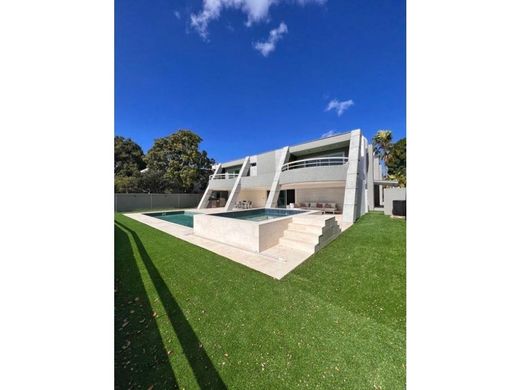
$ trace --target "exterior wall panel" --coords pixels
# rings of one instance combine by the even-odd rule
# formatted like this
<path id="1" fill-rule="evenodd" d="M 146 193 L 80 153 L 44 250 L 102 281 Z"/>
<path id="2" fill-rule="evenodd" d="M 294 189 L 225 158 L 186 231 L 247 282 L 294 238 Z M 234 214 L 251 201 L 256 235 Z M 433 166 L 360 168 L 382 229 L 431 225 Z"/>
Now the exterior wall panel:
<path id="1" fill-rule="evenodd" d="M 280 184 L 291 184 L 311 182 L 330 181 L 345 181 L 347 177 L 347 165 L 330 166 L 312 167 L 289 170 L 281 172 L 280 179 Z"/>

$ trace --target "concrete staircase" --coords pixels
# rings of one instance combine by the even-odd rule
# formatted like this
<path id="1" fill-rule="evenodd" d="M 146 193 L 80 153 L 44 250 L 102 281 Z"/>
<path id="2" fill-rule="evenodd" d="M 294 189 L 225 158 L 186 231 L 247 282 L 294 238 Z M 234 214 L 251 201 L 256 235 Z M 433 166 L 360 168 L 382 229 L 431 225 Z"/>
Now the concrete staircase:
<path id="1" fill-rule="evenodd" d="M 295 216 L 292 220 L 284 234 L 279 240 L 279 245 L 302 251 L 309 254 L 313 254 L 336 238 L 342 232 L 334 215 L 305 215 L 303 216 Z"/>

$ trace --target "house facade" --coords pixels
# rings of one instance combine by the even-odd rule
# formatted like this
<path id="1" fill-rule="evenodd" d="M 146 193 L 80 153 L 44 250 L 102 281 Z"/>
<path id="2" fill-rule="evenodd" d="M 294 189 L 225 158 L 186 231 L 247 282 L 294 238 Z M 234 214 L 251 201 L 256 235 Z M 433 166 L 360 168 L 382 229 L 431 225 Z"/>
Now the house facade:
<path id="1" fill-rule="evenodd" d="M 233 209 L 237 203 L 244 201 L 254 208 L 282 208 L 312 203 L 333 204 L 344 222 L 351 223 L 368 211 L 383 206 L 382 187 L 396 183 L 382 180 L 382 168 L 367 140 L 359 129 L 353 131 L 292 146 L 286 146 L 279 149 L 215 165 L 213 174 L 197 208 L 221 207 L 228 211 Z"/>

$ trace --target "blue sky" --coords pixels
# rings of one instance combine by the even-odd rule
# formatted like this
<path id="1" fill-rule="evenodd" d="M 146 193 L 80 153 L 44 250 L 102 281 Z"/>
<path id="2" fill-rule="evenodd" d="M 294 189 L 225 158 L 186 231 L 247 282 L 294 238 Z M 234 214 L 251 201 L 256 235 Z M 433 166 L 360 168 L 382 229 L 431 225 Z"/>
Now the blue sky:
<path id="1" fill-rule="evenodd" d="M 405 48 L 405 1 L 389 0 L 278 0 L 213 0 L 201 1 L 133 0 L 116 0 L 115 103 L 115 134 L 132 138 L 147 152 L 156 138 L 165 136 L 180 128 L 190 128 L 203 138 L 202 148 L 218 161 L 224 161 L 318 138 L 324 134 L 361 128 L 367 138 L 371 138 L 378 129 L 391 129 L 396 140 L 405 136 L 406 53 Z"/>

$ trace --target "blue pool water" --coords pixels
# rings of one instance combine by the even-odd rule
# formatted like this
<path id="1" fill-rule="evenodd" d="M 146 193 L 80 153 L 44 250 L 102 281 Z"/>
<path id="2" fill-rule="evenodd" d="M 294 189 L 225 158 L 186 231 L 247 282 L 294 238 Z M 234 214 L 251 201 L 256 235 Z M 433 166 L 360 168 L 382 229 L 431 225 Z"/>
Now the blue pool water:
<path id="1" fill-rule="evenodd" d="M 257 209 L 253 210 L 237 211 L 229 212 L 212 214 L 217 216 L 238 219 L 254 221 L 262 221 L 284 217 L 301 213 L 306 211 L 304 210 L 278 209 Z"/>
<path id="2" fill-rule="evenodd" d="M 162 220 L 181 225 L 188 227 L 193 228 L 193 215 L 198 213 L 186 211 L 174 211 L 170 212 L 165 212 L 147 213 L 146 215 L 154 217 Z"/>

